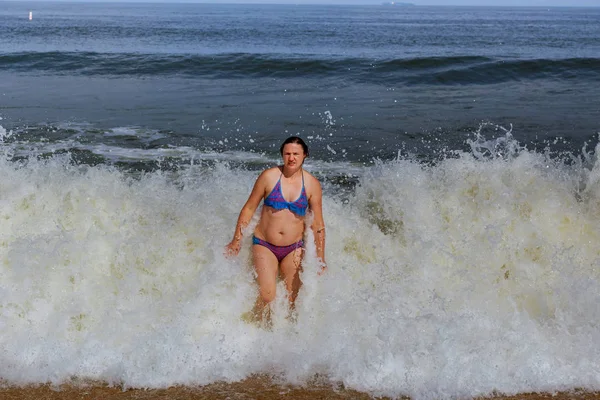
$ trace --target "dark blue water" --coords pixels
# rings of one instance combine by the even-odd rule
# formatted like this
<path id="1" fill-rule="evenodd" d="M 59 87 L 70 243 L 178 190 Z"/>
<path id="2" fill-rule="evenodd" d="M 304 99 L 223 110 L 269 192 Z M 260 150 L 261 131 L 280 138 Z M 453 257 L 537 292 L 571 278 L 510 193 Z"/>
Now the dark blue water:
<path id="1" fill-rule="evenodd" d="M 400 150 L 429 160 L 463 147 L 475 131 L 488 131 L 489 137 L 508 128 L 520 142 L 533 148 L 578 152 L 586 141 L 593 142 L 600 127 L 600 8 L 389 7 L 379 6 L 303 6 L 285 5 L 6 3 L 0 9 L 0 114 L 3 128 L 13 132 L 12 141 L 67 143 L 64 149 L 77 149 L 89 143 L 135 149 L 180 147 L 219 152 L 230 150 L 270 152 L 277 141 L 290 134 L 300 134 L 319 144 L 312 154 L 329 161 L 346 160 L 365 162 L 396 157 Z M 333 150 L 342 146 L 346 149 L 343 153 Z"/>

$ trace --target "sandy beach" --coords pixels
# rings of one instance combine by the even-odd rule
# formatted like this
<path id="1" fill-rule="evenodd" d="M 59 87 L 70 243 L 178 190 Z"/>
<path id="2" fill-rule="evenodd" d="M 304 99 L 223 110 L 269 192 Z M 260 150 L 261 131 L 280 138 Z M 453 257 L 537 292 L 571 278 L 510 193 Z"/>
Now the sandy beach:
<path id="1" fill-rule="evenodd" d="M 77 399 L 104 400 L 189 400 L 209 399 L 213 400 L 228 399 L 242 400 L 257 399 L 266 400 L 273 399 L 316 400 L 327 399 L 337 400 L 348 399 L 365 400 L 374 398 L 367 394 L 347 389 L 342 386 L 336 387 L 329 385 L 316 384 L 309 386 L 292 386 L 279 384 L 266 377 L 253 377 L 242 381 L 231 383 L 218 383 L 197 387 L 172 387 L 165 389 L 125 389 L 118 387 L 110 387 L 106 384 L 98 383 L 76 387 L 68 385 L 57 387 L 48 385 L 19 387 L 7 386 L 0 388 L 0 399 L 5 400 L 73 400 Z M 573 391 L 557 393 L 527 393 L 509 396 L 499 394 L 488 398 L 507 400 L 539 400 L 544 399 L 563 400 L 572 399 L 585 400 L 600 399 L 600 392 Z"/>

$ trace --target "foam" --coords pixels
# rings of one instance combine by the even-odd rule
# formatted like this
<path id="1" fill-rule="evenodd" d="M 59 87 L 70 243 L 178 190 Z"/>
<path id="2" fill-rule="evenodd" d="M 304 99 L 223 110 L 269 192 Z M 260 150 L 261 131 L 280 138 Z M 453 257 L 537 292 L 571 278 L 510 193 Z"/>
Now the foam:
<path id="1" fill-rule="evenodd" d="M 134 179 L 111 166 L 74 166 L 66 155 L 43 161 L 0 162 L 0 219 L 0 317 L 1 337 L 0 376 L 12 383 L 64 382 L 74 377 L 100 379 L 130 387 L 161 387 L 238 380 L 255 373 L 272 373 L 291 383 L 303 383 L 318 373 L 354 389 L 387 396 L 408 395 L 418 399 L 469 397 L 499 392 L 555 391 L 576 388 L 600 390 L 598 284 L 599 279 L 600 173 L 595 164 L 561 162 L 518 146 L 508 134 L 503 140 L 513 151 L 485 152 L 482 148 L 498 149 L 499 142 L 474 141 L 473 150 L 428 166 L 404 158 L 357 170 L 359 185 L 343 202 L 332 185 L 326 185 L 324 203 L 329 271 L 319 278 L 310 232 L 295 324 L 286 319 L 284 288 L 279 285 L 272 332 L 243 322 L 240 316 L 252 306 L 256 290 L 249 261 L 250 245 L 247 236 L 240 256 L 230 261 L 223 256 L 223 246 L 230 240 L 239 209 L 247 198 L 257 174 L 219 162 L 209 166 L 191 165 L 175 173 L 151 172 Z"/>

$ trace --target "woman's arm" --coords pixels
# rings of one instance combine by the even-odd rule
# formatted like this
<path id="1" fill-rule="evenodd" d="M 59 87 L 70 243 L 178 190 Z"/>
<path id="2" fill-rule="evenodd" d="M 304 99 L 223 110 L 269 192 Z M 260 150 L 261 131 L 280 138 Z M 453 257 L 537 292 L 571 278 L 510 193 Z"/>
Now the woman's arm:
<path id="1" fill-rule="evenodd" d="M 313 215 L 313 219 L 311 227 L 314 235 L 317 256 L 321 265 L 321 269 L 318 274 L 323 273 L 327 267 L 325 257 L 325 226 L 322 209 L 322 189 L 320 184 L 317 179 L 313 177 L 314 181 L 314 187 L 309 198 L 309 205 Z"/>
<path id="2" fill-rule="evenodd" d="M 241 245 L 241 240 L 243 236 L 243 231 L 249 223 L 253 216 L 264 195 L 265 189 L 265 175 L 266 171 L 263 171 L 256 181 L 249 197 L 240 212 L 232 240 L 226 247 L 226 255 L 230 256 L 234 256 L 239 253 Z"/>

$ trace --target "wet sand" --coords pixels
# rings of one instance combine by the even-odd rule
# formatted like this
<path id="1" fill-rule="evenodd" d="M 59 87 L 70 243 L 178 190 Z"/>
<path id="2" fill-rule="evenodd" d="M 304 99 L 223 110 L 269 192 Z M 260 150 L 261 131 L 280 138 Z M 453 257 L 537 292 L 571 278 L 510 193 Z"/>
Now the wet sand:
<path id="1" fill-rule="evenodd" d="M 373 398 L 367 394 L 339 387 L 334 387 L 330 385 L 316 384 L 301 387 L 278 384 L 267 377 L 253 377 L 243 381 L 231 383 L 218 383 L 197 387 L 173 387 L 165 389 L 123 389 L 98 383 L 78 386 L 64 385 L 60 387 L 55 387 L 48 385 L 21 387 L 0 387 L 0 400 L 73 400 L 77 399 L 94 400 L 198 400 L 202 399 L 219 400 L 243 400 L 258 399 L 262 400 L 281 399 L 306 400 L 335 400 L 348 399 L 365 400 Z M 544 399 L 561 400 L 573 399 L 584 400 L 600 400 L 600 393 L 594 393 L 582 391 L 556 393 L 529 393 L 511 396 L 496 395 L 488 398 L 507 400 L 540 400 Z"/>

